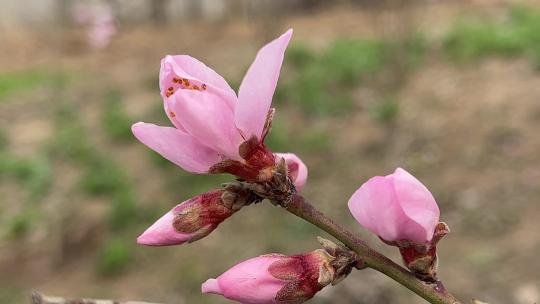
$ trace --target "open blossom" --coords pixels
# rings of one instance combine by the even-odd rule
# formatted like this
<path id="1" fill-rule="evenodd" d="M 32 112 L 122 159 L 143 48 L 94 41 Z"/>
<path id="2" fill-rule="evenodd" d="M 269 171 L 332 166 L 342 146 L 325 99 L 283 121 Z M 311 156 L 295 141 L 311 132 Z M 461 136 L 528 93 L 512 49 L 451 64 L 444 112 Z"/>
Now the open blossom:
<path id="1" fill-rule="evenodd" d="M 160 80 L 160 87 L 166 113 L 174 127 L 165 127 L 140 122 L 133 125 L 132 130 L 135 136 L 143 143 L 177 165 L 192 173 L 230 173 L 252 182 L 266 181 L 271 177 L 275 166 L 275 157 L 264 144 L 264 139 L 269 129 L 273 112 L 270 106 L 277 83 L 286 48 L 292 35 L 292 29 L 288 31 L 261 49 L 246 74 L 239 88 L 238 96 L 221 76 L 198 60 L 186 55 L 167 56 L 161 61 Z"/>
<path id="2" fill-rule="evenodd" d="M 348 203 L 349 209 L 356 220 L 363 226 L 388 242 L 405 240 L 418 244 L 424 244 L 431 241 L 435 232 L 435 228 L 439 221 L 440 212 L 434 197 L 423 184 L 405 170 L 398 168 L 394 173 L 386 176 L 377 176 L 370 179 L 365 183 L 353 194 Z"/>
<path id="3" fill-rule="evenodd" d="M 291 256 L 276 254 L 269 254 L 247 260 L 233 267 L 215 279 L 210 279 L 202 284 L 202 292 L 222 295 L 226 298 L 246 304 L 295 303 L 301 303 L 311 298 L 326 285 L 330 284 L 334 275 L 334 269 L 330 264 L 333 258 L 323 250 L 319 249 L 308 253 Z"/>

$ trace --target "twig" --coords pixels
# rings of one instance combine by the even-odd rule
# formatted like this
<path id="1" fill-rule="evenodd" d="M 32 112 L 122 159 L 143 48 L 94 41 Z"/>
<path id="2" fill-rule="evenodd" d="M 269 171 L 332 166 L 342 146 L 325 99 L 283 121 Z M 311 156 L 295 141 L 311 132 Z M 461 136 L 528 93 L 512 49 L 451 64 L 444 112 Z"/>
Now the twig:
<path id="1" fill-rule="evenodd" d="M 158 303 L 145 302 L 137 301 L 122 301 L 102 299 L 85 299 L 81 298 L 75 299 L 68 299 L 60 297 L 47 296 L 35 291 L 32 292 L 31 303 L 34 304 L 160 304 Z"/>
<path id="2" fill-rule="evenodd" d="M 293 194 L 290 201 L 284 205 L 285 209 L 295 215 L 313 224 L 333 236 L 359 255 L 366 266 L 383 273 L 420 296 L 429 302 L 435 304 L 461 304 L 461 302 L 446 290 L 440 281 L 433 283 L 426 283 L 415 277 L 413 274 L 378 252 L 369 247 L 365 242 L 352 233 L 333 221 L 324 214 L 318 210 L 299 194 Z"/>

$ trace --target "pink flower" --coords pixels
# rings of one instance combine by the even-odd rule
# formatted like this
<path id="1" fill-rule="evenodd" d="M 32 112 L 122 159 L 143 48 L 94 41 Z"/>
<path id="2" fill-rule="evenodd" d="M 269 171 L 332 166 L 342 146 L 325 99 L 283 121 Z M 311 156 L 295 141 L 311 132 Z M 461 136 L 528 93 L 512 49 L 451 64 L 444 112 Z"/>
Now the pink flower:
<path id="1" fill-rule="evenodd" d="M 176 245 L 197 240 L 208 235 L 222 222 L 229 217 L 236 211 L 225 205 L 222 198 L 224 190 L 218 189 L 194 197 L 176 206 L 162 217 L 137 238 L 137 244 L 152 246 L 157 246 Z"/>
<path id="2" fill-rule="evenodd" d="M 292 29 L 288 31 L 262 48 L 258 53 L 242 82 L 237 96 L 224 79 L 213 70 L 198 60 L 186 55 L 167 56 L 161 61 L 160 80 L 160 88 L 165 110 L 174 127 L 165 127 L 139 122 L 132 126 L 133 133 L 141 142 L 184 169 L 194 173 L 229 173 L 234 174 L 248 181 L 265 181 L 271 177 L 275 162 L 274 155 L 264 146 L 264 139 L 269 129 L 273 111 L 270 106 L 277 83 L 286 48 L 292 35 Z"/>
<path id="3" fill-rule="evenodd" d="M 323 250 L 316 250 L 305 254 L 290 256 L 278 254 L 265 255 L 250 259 L 239 264 L 230 269 L 215 279 L 210 279 L 202 284 L 202 292 L 222 295 L 226 298 L 246 304 L 287 303 L 301 303 L 311 298 L 320 290 L 331 282 L 334 270 L 329 264 L 332 258 Z"/>
<path id="4" fill-rule="evenodd" d="M 417 244 L 425 244 L 431 241 L 435 232 L 435 228 L 439 222 L 439 209 L 434 198 L 427 188 L 413 176 L 399 167 L 394 173 L 386 176 L 377 176 L 372 178 L 365 183 L 353 194 L 348 203 L 349 209 L 356 220 L 363 226 L 388 242 L 405 240 Z"/>
<path id="5" fill-rule="evenodd" d="M 73 16 L 76 22 L 86 27 L 88 42 L 93 48 L 100 49 L 106 47 L 112 40 L 113 36 L 117 34 L 117 28 L 113 10 L 109 5 L 103 4 L 97 6 L 93 6 L 87 3 L 82 3 L 74 7 Z"/>
<path id="6" fill-rule="evenodd" d="M 288 169 L 288 174 L 294 184 L 297 191 L 301 191 L 307 180 L 308 172 L 307 166 L 303 162 L 299 157 L 292 153 L 275 153 L 276 161 L 277 163 L 281 158 L 285 159 Z"/>

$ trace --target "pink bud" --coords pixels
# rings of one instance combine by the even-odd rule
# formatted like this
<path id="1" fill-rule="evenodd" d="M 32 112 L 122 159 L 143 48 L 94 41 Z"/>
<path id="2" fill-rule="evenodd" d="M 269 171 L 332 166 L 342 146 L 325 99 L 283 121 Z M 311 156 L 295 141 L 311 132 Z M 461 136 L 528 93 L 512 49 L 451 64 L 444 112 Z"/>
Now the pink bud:
<path id="1" fill-rule="evenodd" d="M 288 174 L 295 186 L 298 191 L 301 191 L 307 180 L 308 172 L 307 166 L 304 163 L 299 157 L 292 153 L 275 153 L 277 163 L 281 158 L 285 159 L 288 169 Z"/>
<path id="2" fill-rule="evenodd" d="M 246 304 L 287 303 L 301 303 L 311 298 L 321 289 L 330 283 L 334 273 L 333 269 L 329 264 L 332 258 L 323 250 L 316 250 L 309 253 L 291 256 L 276 254 L 265 255 L 250 259 L 235 266 L 224 273 L 216 279 L 210 279 L 202 284 L 202 292 L 222 295 L 226 298 Z"/>
<path id="3" fill-rule="evenodd" d="M 423 184 L 405 170 L 398 168 L 394 173 L 386 176 L 377 176 L 372 178 L 365 183 L 353 194 L 348 203 L 349 209 L 356 220 L 363 226 L 388 242 L 404 240 L 418 244 L 424 244 L 431 241 L 435 232 L 435 228 L 439 221 L 439 209 L 433 196 Z"/>
<path id="4" fill-rule="evenodd" d="M 219 224 L 232 215 L 235 211 L 225 205 L 222 196 L 225 190 L 219 189 L 202 194 L 192 198 L 178 205 L 172 209 L 146 230 L 143 234 L 138 237 L 137 242 L 139 244 L 151 246 L 158 246 L 177 245 L 186 242 L 191 242 L 206 236 L 214 230 Z"/>

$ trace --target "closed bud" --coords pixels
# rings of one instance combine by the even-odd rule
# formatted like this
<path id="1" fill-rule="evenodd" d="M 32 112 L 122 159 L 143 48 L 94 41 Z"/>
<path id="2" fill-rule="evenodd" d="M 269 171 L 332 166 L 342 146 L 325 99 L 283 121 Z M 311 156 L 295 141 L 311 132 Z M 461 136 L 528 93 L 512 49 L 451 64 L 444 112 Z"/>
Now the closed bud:
<path id="1" fill-rule="evenodd" d="M 397 168 L 394 173 L 386 176 L 377 176 L 372 178 L 365 183 L 353 194 L 348 203 L 349 208 L 353 216 L 360 224 L 380 237 L 385 243 L 398 247 L 403 258 L 405 265 L 418 277 L 427 281 L 432 281 L 436 279 L 437 263 L 436 244 L 449 230 L 447 225 L 439 222 L 440 211 L 432 194 L 420 181 L 403 169 Z"/>
<path id="2" fill-rule="evenodd" d="M 335 259 L 324 250 L 320 249 L 308 253 L 290 256 L 278 254 L 269 254 L 247 260 L 233 267 L 215 279 L 209 279 L 202 286 L 202 293 L 211 293 L 223 295 L 225 298 L 247 304 L 286 303 L 301 303 L 311 298 L 321 289 L 332 282 L 335 276 L 335 270 L 330 263 Z"/>
<path id="3" fill-rule="evenodd" d="M 243 206 L 254 202 L 257 198 L 250 194 L 249 192 L 239 188 L 231 187 L 227 187 L 229 188 L 213 190 L 194 197 L 178 205 L 168 212 L 138 237 L 137 242 L 139 244 L 151 246 L 158 246 L 177 245 L 198 240 L 206 236 L 216 229 L 218 225 L 233 214 Z"/>

